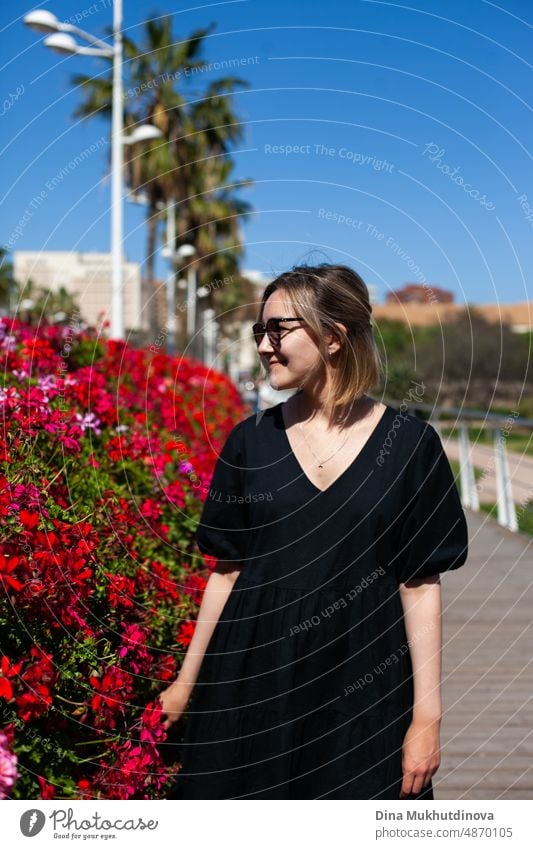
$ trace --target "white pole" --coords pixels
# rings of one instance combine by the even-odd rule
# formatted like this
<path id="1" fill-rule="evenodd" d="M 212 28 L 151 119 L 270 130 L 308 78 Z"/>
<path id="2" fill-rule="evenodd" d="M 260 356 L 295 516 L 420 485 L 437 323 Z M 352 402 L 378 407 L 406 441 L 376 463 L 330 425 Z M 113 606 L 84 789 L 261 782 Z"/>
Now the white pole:
<path id="1" fill-rule="evenodd" d="M 215 310 L 212 308 L 207 308 L 203 314 L 204 322 L 202 332 L 204 340 L 204 356 L 203 361 L 206 366 L 213 366 L 216 356 L 217 324 L 215 320 Z"/>
<path id="2" fill-rule="evenodd" d="M 175 223 L 175 201 L 171 198 L 167 203 L 167 246 L 169 250 L 169 257 L 170 267 L 166 282 L 167 322 L 167 353 L 171 356 L 175 355 L 176 343 L 176 306 L 175 283 L 176 264 L 175 243 L 176 228 Z"/>
<path id="3" fill-rule="evenodd" d="M 494 438 L 494 447 L 496 462 L 497 494 L 498 522 L 511 530 L 516 532 L 518 529 L 518 524 L 516 510 L 513 497 L 511 480 L 509 470 L 505 438 L 500 428 L 496 428 Z"/>
<path id="4" fill-rule="evenodd" d="M 112 272 L 111 337 L 117 339 L 124 339 L 123 286 L 123 209 L 122 205 L 123 167 L 123 106 L 122 83 L 122 0 L 114 0 L 113 25 L 114 40 L 113 47 L 112 127 L 111 200 L 112 228 L 111 233 Z"/>
<path id="5" fill-rule="evenodd" d="M 463 506 L 471 508 L 475 511 L 479 511 L 479 498 L 476 484 L 474 468 L 472 461 L 468 429 L 468 425 L 459 425 L 459 446 L 460 468 L 461 494 L 461 498 Z"/>
<path id="6" fill-rule="evenodd" d="M 194 266 L 190 262 L 187 272 L 187 339 L 189 356 L 194 358 L 197 345 L 197 341 L 195 337 L 196 323 L 196 275 Z"/>

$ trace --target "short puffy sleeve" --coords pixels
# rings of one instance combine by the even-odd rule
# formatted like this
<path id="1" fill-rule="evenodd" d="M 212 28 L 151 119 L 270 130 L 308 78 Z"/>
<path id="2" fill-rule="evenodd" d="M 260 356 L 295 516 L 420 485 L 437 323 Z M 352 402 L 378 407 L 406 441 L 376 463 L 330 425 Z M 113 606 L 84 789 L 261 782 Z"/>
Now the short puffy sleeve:
<path id="1" fill-rule="evenodd" d="M 245 469 L 242 426 L 244 422 L 240 422 L 231 431 L 221 451 L 215 466 L 210 486 L 195 535 L 196 541 L 201 552 L 223 560 L 238 562 L 245 559 L 248 535 L 247 514 L 247 506 L 245 502 L 242 482 Z"/>
<path id="2" fill-rule="evenodd" d="M 406 471 L 406 501 L 399 520 L 399 544 L 394 563 L 398 582 L 402 583 L 415 578 L 423 578 L 445 571 L 459 568 L 465 563 L 468 553 L 468 533 L 466 520 L 450 465 L 437 432 L 431 425 L 427 424 L 419 446 Z"/>

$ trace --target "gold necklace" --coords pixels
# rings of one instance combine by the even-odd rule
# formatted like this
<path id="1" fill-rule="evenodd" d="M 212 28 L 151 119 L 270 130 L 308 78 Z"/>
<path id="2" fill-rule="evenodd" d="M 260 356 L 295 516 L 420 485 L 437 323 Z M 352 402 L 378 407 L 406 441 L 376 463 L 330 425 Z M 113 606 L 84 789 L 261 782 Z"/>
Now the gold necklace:
<path id="1" fill-rule="evenodd" d="M 318 464 L 318 468 L 323 468 L 323 465 L 335 456 L 344 446 L 350 434 L 350 430 L 348 430 L 346 436 L 343 441 L 339 448 L 331 455 L 327 459 L 320 461 L 316 455 L 308 441 L 304 431 L 299 421 L 296 422 L 296 423 L 302 432 L 305 441 L 316 460 Z M 300 415 L 301 409 L 300 402 L 302 397 L 299 395 L 297 400 L 298 408 L 298 412 Z M 352 401 L 350 408 L 350 413 L 354 402 Z"/>

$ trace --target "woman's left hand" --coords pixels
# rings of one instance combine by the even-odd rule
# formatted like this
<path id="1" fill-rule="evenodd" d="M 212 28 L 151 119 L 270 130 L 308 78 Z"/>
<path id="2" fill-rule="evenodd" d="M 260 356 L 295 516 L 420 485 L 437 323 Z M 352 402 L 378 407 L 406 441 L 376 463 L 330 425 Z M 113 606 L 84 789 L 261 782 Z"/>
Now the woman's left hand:
<path id="1" fill-rule="evenodd" d="M 418 794 L 428 785 L 431 778 L 438 769 L 441 761 L 440 748 L 440 723 L 436 722 L 425 723 L 414 721 L 410 724 L 404 739 L 402 749 L 402 763 L 403 779 L 399 799 L 407 798 L 412 794 Z"/>

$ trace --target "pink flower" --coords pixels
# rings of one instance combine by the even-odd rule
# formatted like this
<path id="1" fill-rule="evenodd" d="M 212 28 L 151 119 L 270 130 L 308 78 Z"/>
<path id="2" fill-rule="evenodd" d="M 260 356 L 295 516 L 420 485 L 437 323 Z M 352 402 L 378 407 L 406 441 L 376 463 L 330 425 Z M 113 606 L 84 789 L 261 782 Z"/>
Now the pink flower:
<path id="1" fill-rule="evenodd" d="M 167 731 L 164 725 L 165 718 L 162 713 L 162 705 L 158 700 L 156 703 L 150 702 L 146 707 L 142 715 L 141 720 L 142 729 L 140 735 L 141 742 L 155 743 L 165 741 L 167 736 Z"/>
<path id="2" fill-rule="evenodd" d="M 7 350 L 11 350 L 11 351 L 15 350 L 18 341 L 16 336 L 12 335 L 6 335 L 2 341 L 2 346 Z"/>
<path id="3" fill-rule="evenodd" d="M 78 451 L 81 450 L 80 444 L 77 440 L 81 433 L 81 429 L 77 426 L 71 426 L 68 431 L 68 435 L 61 436 L 59 440 L 65 447 L 66 449 L 70 449 Z"/>
<path id="4" fill-rule="evenodd" d="M 95 413 L 89 412 L 83 415 L 76 413 L 76 418 L 79 423 L 79 426 L 84 430 L 89 429 L 93 429 L 97 435 L 101 435 L 101 430 L 98 426 L 102 423 L 96 418 Z"/>
<path id="5" fill-rule="evenodd" d="M 151 798 L 148 789 L 157 797 L 168 782 L 169 776 L 157 748 L 153 743 L 147 742 L 136 744 L 128 740 L 125 744 L 112 746 L 116 757 L 114 764 L 102 763 L 102 767 L 95 777 L 93 786 L 103 791 L 106 799 L 129 799 L 133 796 L 143 799 Z"/>
<path id="6" fill-rule="evenodd" d="M 127 656 L 129 668 L 136 674 L 148 674 L 153 664 L 153 657 L 146 647 L 147 634 L 135 623 L 128 623 L 122 623 L 123 634 L 122 643 L 118 650 L 118 656 L 122 659 Z"/>
<path id="7" fill-rule="evenodd" d="M 11 751 L 12 736 L 9 727 L 0 732 L 0 799 L 4 799 L 8 798 L 8 794 L 18 777 L 17 762 L 17 756 Z"/>

